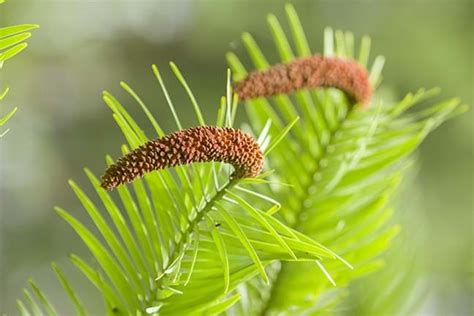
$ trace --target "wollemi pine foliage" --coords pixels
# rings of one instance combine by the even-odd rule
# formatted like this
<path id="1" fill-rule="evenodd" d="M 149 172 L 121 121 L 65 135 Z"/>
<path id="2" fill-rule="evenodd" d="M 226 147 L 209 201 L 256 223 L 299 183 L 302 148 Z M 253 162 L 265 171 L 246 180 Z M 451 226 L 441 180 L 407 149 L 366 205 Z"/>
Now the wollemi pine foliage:
<path id="1" fill-rule="evenodd" d="M 88 247 L 99 267 L 76 255 L 71 255 L 71 261 L 98 289 L 104 297 L 106 312 L 117 315 L 144 314 L 176 315 L 220 313 L 239 299 L 239 294 L 232 291 L 240 284 L 259 274 L 264 282 L 269 282 L 265 267 L 274 260 L 307 261 L 345 260 L 313 240 L 281 223 L 273 215 L 281 205 L 271 197 L 250 191 L 247 187 L 266 184 L 271 169 L 259 175 L 262 155 L 267 156 L 289 130 L 291 125 L 280 131 L 279 135 L 271 139 L 260 133 L 257 143 L 249 145 L 261 146 L 263 153 L 250 157 L 257 163 L 248 163 L 249 152 L 242 152 L 243 157 L 232 157 L 237 153 L 231 152 L 232 159 L 187 165 L 175 164 L 175 167 L 144 174 L 143 179 L 134 179 L 133 184 L 116 187 L 117 196 L 104 190 L 98 178 L 87 168 L 86 173 L 103 205 L 96 205 L 75 182 L 70 181 L 70 185 L 94 223 L 99 234 L 95 234 L 67 211 L 57 207 L 57 212 L 76 232 Z M 243 139 L 243 134 L 231 128 L 236 114 L 237 99 L 233 97 L 228 83 L 227 97 L 223 97 L 213 129 L 207 126 L 197 102 L 178 68 L 172 63 L 171 68 L 189 95 L 199 127 L 184 130 L 156 65 L 153 69 L 180 132 L 167 136 L 142 100 L 127 83 L 120 83 L 143 110 L 159 139 L 157 143 L 166 147 L 167 143 L 188 131 L 217 131 Z M 118 165 L 134 167 L 128 148 L 142 152 L 153 143 L 121 104 L 109 92 L 104 92 L 104 101 L 109 107 L 128 144 L 123 146 L 122 151 L 126 158 L 121 159 Z M 54 268 L 78 314 L 86 314 L 87 309 L 60 268 L 54 263 Z M 25 289 L 25 301 L 17 301 L 22 315 L 41 308 L 31 298 L 31 293 Z M 56 315 L 53 305 L 33 281 L 32 288 L 45 309 Z M 105 176 L 105 186 L 110 189 L 120 183 L 109 177 L 117 172 L 113 171 Z M 261 208 L 254 207 L 245 198 L 249 194 L 260 201 Z M 237 168 L 229 168 L 225 162 L 232 162 Z M 107 164 L 112 165 L 113 159 L 107 156 Z M 203 133 L 199 137 L 214 136 Z M 132 180 L 123 175 L 123 180 Z M 133 178 L 142 174 L 134 173 Z"/>
<path id="2" fill-rule="evenodd" d="M 410 155 L 430 132 L 447 119 L 465 110 L 455 98 L 421 108 L 415 105 L 432 97 L 438 90 L 420 90 L 395 103 L 384 103 L 376 93 L 370 102 L 370 96 L 380 83 L 384 58 L 377 57 L 368 69 L 370 44 L 368 36 L 363 38 L 356 55 L 353 33 L 325 29 L 323 54 L 313 56 L 294 8 L 288 4 L 286 8 L 293 47 L 276 17 L 270 14 L 268 21 L 281 60 L 270 64 L 250 34 L 243 34 L 243 41 L 253 63 L 249 68 L 260 72 L 250 75 L 235 53 L 226 55 L 233 71 L 236 90 L 245 100 L 249 123 L 241 127 L 259 149 L 264 160 L 263 172 L 243 168 L 241 156 L 230 159 L 210 147 L 206 137 L 215 137 L 211 131 L 222 133 L 245 133 L 233 127 L 240 98 L 232 93 L 230 76 L 215 119 L 205 121 L 198 103 L 179 69 L 172 62 L 170 67 L 187 94 L 196 117 L 196 127 L 184 128 L 170 96 L 156 66 L 153 70 L 176 124 L 175 134 L 165 133 L 145 103 L 129 85 L 122 82 L 121 87 L 137 102 L 155 132 L 149 137 L 119 101 L 106 91 L 103 97 L 127 143 L 122 148 L 123 158 L 116 162 L 110 157 L 105 158 L 109 167 L 102 185 L 113 192 L 107 192 L 93 173 L 86 168 L 86 174 L 101 203 L 96 203 L 72 180 L 69 184 L 94 223 L 94 232 L 69 212 L 57 207 L 57 212 L 74 230 L 90 250 L 93 260 L 71 254 L 71 262 L 103 295 L 105 313 L 109 315 L 214 315 L 218 314 L 263 315 L 327 314 L 342 306 L 349 282 L 381 268 L 382 255 L 400 228 L 391 221 L 393 210 L 391 198 L 407 167 Z M 24 289 L 24 300 L 17 300 L 21 315 L 57 314 L 55 307 L 32 280 L 30 289 Z M 87 315 L 90 309 L 57 264 L 52 265 L 77 315 Z M 257 90 L 250 82 L 259 83 L 268 69 L 281 78 L 282 91 L 268 81 Z M 308 75 L 324 64 L 330 72 L 312 76 Z M 157 147 L 170 154 L 169 159 L 161 159 L 155 153 Z M 185 149 L 173 152 L 171 145 L 178 143 Z M 196 139 L 203 147 L 191 149 Z"/>
<path id="3" fill-rule="evenodd" d="M 438 93 L 437 89 L 427 90 L 421 89 L 397 102 L 384 103 L 377 95 L 363 108 L 339 89 L 300 85 L 302 89 L 287 91 L 283 94 L 272 93 L 272 97 L 254 95 L 248 99 L 245 106 L 251 126 L 256 131 L 269 126 L 268 134 L 274 137 L 281 128 L 297 117 L 301 117 L 269 158 L 268 165 L 278 171 L 271 177 L 272 181 L 292 184 L 292 187 L 269 185 L 261 193 L 277 196 L 283 207 L 277 217 L 291 227 L 323 243 L 345 258 L 354 266 L 353 270 L 344 269 L 338 262 L 328 262 L 326 267 L 332 278 L 319 272 L 313 264 L 306 263 L 274 265 L 270 287 L 262 287 L 257 280 L 241 287 L 240 292 L 249 297 L 235 306 L 235 310 L 246 315 L 259 314 L 266 315 L 327 314 L 341 307 L 341 300 L 348 294 L 346 287 L 351 281 L 379 269 L 384 263 L 380 256 L 400 229 L 391 220 L 393 209 L 391 198 L 408 166 L 410 156 L 428 134 L 446 120 L 466 110 L 458 99 L 451 99 L 423 107 L 417 106 L 420 102 L 429 100 Z M 304 31 L 293 6 L 287 4 L 286 12 L 291 38 L 291 42 L 275 15 L 269 15 L 267 20 L 281 63 L 289 65 L 313 58 Z M 357 62 L 361 68 L 369 64 L 370 38 L 364 36 L 358 48 L 352 33 L 326 28 L 324 32 L 324 59 L 344 59 L 348 63 Z M 242 40 L 253 65 L 248 68 L 271 74 L 274 69 L 250 34 L 244 32 Z M 227 59 L 233 71 L 237 88 L 252 77 L 235 53 L 229 52 Z M 375 88 L 380 84 L 384 58 L 378 55 L 368 68 L 370 84 Z M 305 73 L 304 80 L 311 77 Z M 325 72 L 315 67 L 316 71 Z"/>

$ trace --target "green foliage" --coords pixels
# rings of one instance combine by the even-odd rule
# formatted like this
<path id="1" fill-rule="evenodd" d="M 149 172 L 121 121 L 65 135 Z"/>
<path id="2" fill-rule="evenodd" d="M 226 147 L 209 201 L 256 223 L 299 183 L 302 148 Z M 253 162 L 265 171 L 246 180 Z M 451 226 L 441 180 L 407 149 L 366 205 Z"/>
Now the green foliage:
<path id="1" fill-rule="evenodd" d="M 25 42 L 31 35 L 30 30 L 37 28 L 39 26 L 32 24 L 25 24 L 23 25 L 19 25 L 0 28 L 0 70 L 1 70 L 5 61 L 15 56 L 25 49 L 29 45 Z M 17 110 L 16 106 L 15 108 L 10 111 L 2 117 L 0 115 L 0 128 L 14 115 Z M 8 92 L 10 88 L 5 88 L 0 94 L 0 101 L 2 101 Z M 0 138 L 6 134 L 8 130 L 4 131 L 0 131 Z M 0 4 L 5 2 L 4 1 L 0 1 Z"/>
<path id="2" fill-rule="evenodd" d="M 421 313 L 417 310 L 424 301 L 428 293 L 428 284 L 425 273 L 416 262 L 418 257 L 415 246 L 410 250 L 411 244 L 407 247 L 406 242 L 412 241 L 413 236 L 410 236 L 410 241 L 404 240 L 403 231 L 401 236 L 397 238 L 387 253 L 384 257 L 386 264 L 383 269 L 363 279 L 351 284 L 349 289 L 351 296 L 343 303 L 347 306 L 345 315 L 406 315 L 413 315 Z"/>
<path id="3" fill-rule="evenodd" d="M 179 167 L 152 173 L 128 186 L 118 188 L 118 198 L 102 189 L 96 176 L 89 169 L 84 170 L 101 203 L 96 203 L 72 180 L 69 184 L 95 225 L 98 233 L 94 232 L 62 208 L 56 208 L 57 213 L 73 228 L 89 249 L 98 264 L 98 269 L 77 255 L 71 255 L 71 261 L 99 290 L 104 297 L 107 313 L 121 315 L 155 313 L 159 311 L 160 315 L 180 315 L 192 313 L 208 314 L 223 311 L 238 300 L 239 296 L 232 291 L 240 284 L 259 274 L 262 280 L 269 282 L 265 267 L 274 260 L 295 261 L 325 261 L 343 260 L 334 253 L 308 237 L 284 225 L 273 216 L 280 206 L 273 198 L 256 193 L 248 188 L 266 185 L 266 179 L 273 171 L 266 172 L 256 179 L 230 179 L 231 170 L 220 162 Z M 146 142 L 149 138 L 119 101 L 108 92 L 104 92 L 104 101 L 109 107 L 128 144 L 121 149 L 124 154 Z M 237 98 L 232 98 L 229 83 L 227 97 L 223 97 L 216 124 L 220 126 L 231 126 L 234 119 Z M 70 298 L 78 315 L 86 313 L 80 298 L 58 266 L 53 265 L 59 280 Z M 121 86 L 138 103 L 159 138 L 165 133 L 148 108 L 130 86 L 122 82 Z M 205 124 L 200 108 L 178 68 L 172 63 L 171 68 L 188 94 L 199 124 Z M 181 122 L 157 67 L 153 65 L 153 71 L 162 89 L 178 128 L 182 128 Z M 259 141 L 268 145 L 265 155 L 282 141 L 292 123 L 270 141 L 266 134 L 260 134 Z M 24 310 L 34 311 L 37 307 L 26 297 L 26 301 L 19 304 L 19 308 L 25 315 Z M 247 201 L 247 195 L 260 203 L 258 209 Z M 114 161 L 107 157 L 108 165 Z"/>
<path id="4" fill-rule="evenodd" d="M 275 137 L 282 125 L 288 124 L 298 116 L 302 118 L 284 139 L 269 159 L 269 165 L 276 170 L 273 180 L 285 183 L 292 183 L 293 187 L 267 186 L 265 194 L 277 196 L 282 205 L 281 219 L 290 226 L 322 242 L 349 261 L 354 266 L 354 270 L 344 270 L 338 262 L 328 263 L 327 267 L 337 288 L 333 286 L 331 279 L 318 272 L 313 264 L 306 263 L 291 265 L 284 263 L 277 267 L 271 289 L 265 289 L 267 296 L 256 290 L 248 290 L 250 305 L 237 307 L 246 314 L 325 314 L 336 310 L 340 301 L 348 294 L 345 287 L 353 280 L 373 272 L 384 265 L 380 256 L 388 247 L 400 228 L 391 221 L 393 210 L 391 198 L 408 166 L 410 155 L 430 132 L 447 119 L 466 110 L 456 98 L 420 108 L 418 104 L 437 95 L 438 89 L 420 90 L 393 104 L 386 104 L 376 95 L 369 109 L 365 110 L 352 106 L 341 91 L 333 89 L 315 89 L 311 91 L 298 91 L 294 94 L 250 100 L 245 107 L 253 130 L 260 130 L 270 117 L 272 124 L 268 135 Z M 293 47 L 276 17 L 270 14 L 267 20 L 281 63 L 312 54 L 296 12 L 291 5 L 286 5 L 286 11 Z M 369 60 L 370 40 L 367 36 L 362 39 L 357 55 L 353 34 L 327 28 L 324 33 L 324 55 L 357 59 L 361 65 L 366 66 Z M 255 68 L 261 70 L 271 65 L 250 34 L 244 32 L 242 39 Z M 380 84 L 384 57 L 377 56 L 370 68 L 370 80 L 375 88 Z M 237 81 L 246 76 L 247 72 L 235 53 L 228 53 L 227 58 Z M 254 300 L 264 300 L 263 304 L 254 304 Z"/>
<path id="5" fill-rule="evenodd" d="M 0 117 L 0 127 L 4 125 L 16 112 L 17 111 L 17 107 L 16 107 L 13 109 L 4 116 L 2 117 Z M 10 88 L 6 88 L 0 96 L 0 101 L 2 101 L 8 92 Z M 0 138 L 4 136 L 9 131 L 8 129 L 0 133 Z M 0 68 L 1 70 L 1 66 Z"/>
<path id="6" fill-rule="evenodd" d="M 71 212 L 56 207 L 57 214 L 70 225 L 91 252 L 94 261 L 71 254 L 71 262 L 103 295 L 106 315 L 150 314 L 171 315 L 212 315 L 226 312 L 244 315 L 265 314 L 325 314 L 336 311 L 348 293 L 348 284 L 380 268 L 383 264 L 381 256 L 399 230 L 392 220 L 393 208 L 392 197 L 409 164 L 411 154 L 431 131 L 447 119 L 465 110 L 456 98 L 422 107 L 417 104 L 434 96 L 438 90 L 420 90 L 398 102 L 387 104 L 376 96 L 369 109 L 363 110 L 351 105 L 342 92 L 335 89 L 316 89 L 249 101 L 245 106 L 250 124 L 244 126 L 253 131 L 266 156 L 266 172 L 254 179 L 230 179 L 230 167 L 219 163 L 198 164 L 154 172 L 111 194 L 103 190 L 97 177 L 89 169 L 84 170 L 95 192 L 94 198 L 71 180 L 69 184 L 92 221 L 94 228 L 88 227 Z M 293 46 L 275 16 L 268 16 L 268 23 L 282 62 L 312 54 L 293 6 L 286 6 Z M 187 94 L 198 125 L 232 126 L 236 115 L 237 97 L 232 95 L 229 71 L 226 96 L 222 97 L 215 121 L 205 120 L 196 99 L 177 66 L 171 62 L 171 69 Z M 146 142 L 150 138 L 125 108 L 112 94 L 104 91 L 103 98 L 128 144 L 121 147 L 124 154 Z M 324 54 L 357 59 L 364 67 L 369 63 L 370 38 L 363 37 L 357 55 L 352 34 L 326 28 L 324 39 Z M 17 307 L 22 315 L 58 314 L 36 283 L 30 282 L 33 294 L 27 289 Z M 52 266 L 77 315 L 88 315 L 87 306 L 58 265 Z M 141 108 L 153 131 L 152 139 L 166 134 L 146 104 L 128 84 L 122 82 L 121 86 Z M 270 64 L 249 33 L 241 36 L 255 69 L 266 69 Z M 157 67 L 153 65 L 153 71 L 162 90 L 177 128 L 183 128 L 178 112 L 183 110 L 175 108 Z M 375 87 L 380 84 L 384 57 L 376 57 L 370 68 L 370 80 Z M 227 57 L 237 81 L 248 73 L 237 56 L 230 52 Z M 107 165 L 113 163 L 112 157 L 106 157 Z"/>
<path id="7" fill-rule="evenodd" d="M 0 28 L 0 62 L 3 62 L 15 56 L 24 50 L 28 45 L 25 41 L 31 37 L 31 33 L 27 32 L 34 29 L 39 26 L 32 24 L 25 24 L 23 25 L 19 25 Z"/>

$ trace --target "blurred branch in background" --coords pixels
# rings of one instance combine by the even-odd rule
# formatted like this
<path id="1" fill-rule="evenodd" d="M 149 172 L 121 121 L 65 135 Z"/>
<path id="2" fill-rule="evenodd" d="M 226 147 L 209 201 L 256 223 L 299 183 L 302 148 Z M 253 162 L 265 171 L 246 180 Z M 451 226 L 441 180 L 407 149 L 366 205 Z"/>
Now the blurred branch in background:
<path id="1" fill-rule="evenodd" d="M 2 70 L 5 62 L 18 54 L 25 49 L 29 45 L 25 42 L 31 35 L 29 31 L 38 27 L 38 25 L 30 24 L 23 24 L 25 25 L 20 25 L 1 27 L 0 30 L 0 70 Z M 13 109 L 2 118 L 0 114 L 0 127 L 2 127 L 14 114 L 17 110 L 16 106 L 14 109 Z M 0 102 L 4 99 L 10 88 L 0 88 L 4 90 L 0 94 Z M 8 131 L 8 129 L 4 131 L 0 130 L 0 138 L 5 135 Z M 4 3 L 3 0 L 0 4 Z"/>
<path id="2" fill-rule="evenodd" d="M 10 60 L 24 50 L 28 45 L 26 40 L 30 38 L 31 34 L 29 31 L 38 28 L 38 25 L 32 24 L 20 24 L 22 25 L 6 26 L 1 25 L 0 30 L 0 74 L 3 74 L 3 67 L 5 67 L 5 63 Z M 3 218 L 4 206 L 4 197 L 1 196 L 1 190 L 0 193 L 0 284 L 4 284 L 4 274 L 3 274 L 5 262 L 4 255 L 6 247 L 2 234 L 1 236 L 3 224 L 7 217 Z M 7 112 L 6 114 L 2 114 L 4 108 L 0 106 L 0 140 L 9 132 L 9 129 L 3 129 L 3 127 L 13 116 L 17 110 L 17 106 Z M 3 106 L 4 100 L 10 89 L 5 85 L 4 78 L 2 75 L 0 83 L 0 105 Z M 2 172 L 4 162 L 1 162 L 2 150 L 3 152 L 2 144 L 0 143 L 0 189 L 5 180 Z M 5 6 L 0 6 L 0 16 L 3 17 Z M 0 307 L 2 302 L 1 298 L 2 294 L 0 292 Z M 0 4 L 4 4 L 5 1 L 1 0 Z"/>

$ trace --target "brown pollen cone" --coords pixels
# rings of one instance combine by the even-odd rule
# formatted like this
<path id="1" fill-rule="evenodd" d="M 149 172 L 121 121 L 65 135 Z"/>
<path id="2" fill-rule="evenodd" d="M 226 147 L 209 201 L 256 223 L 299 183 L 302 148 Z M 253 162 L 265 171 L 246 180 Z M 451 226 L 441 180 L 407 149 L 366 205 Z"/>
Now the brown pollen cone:
<path id="1" fill-rule="evenodd" d="M 233 164 L 235 170 L 231 177 L 236 178 L 255 177 L 260 174 L 263 164 L 263 154 L 253 137 L 237 129 L 206 126 L 201 126 L 182 130 L 158 139 L 149 141 L 118 160 L 117 162 L 109 167 L 102 178 L 101 186 L 105 189 L 110 190 L 122 184 L 127 183 L 152 171 L 191 163 L 217 161 Z"/>
<path id="2" fill-rule="evenodd" d="M 326 57 L 319 55 L 314 55 L 309 57 L 297 59 L 291 62 L 284 64 L 279 64 L 262 71 L 252 72 L 243 80 L 234 84 L 234 91 L 238 94 L 240 99 L 243 100 L 289 93 L 302 89 L 310 89 L 318 87 L 332 87 L 340 89 L 356 102 L 366 106 L 369 102 L 371 97 L 372 91 L 367 70 L 354 60 L 335 57 Z"/>

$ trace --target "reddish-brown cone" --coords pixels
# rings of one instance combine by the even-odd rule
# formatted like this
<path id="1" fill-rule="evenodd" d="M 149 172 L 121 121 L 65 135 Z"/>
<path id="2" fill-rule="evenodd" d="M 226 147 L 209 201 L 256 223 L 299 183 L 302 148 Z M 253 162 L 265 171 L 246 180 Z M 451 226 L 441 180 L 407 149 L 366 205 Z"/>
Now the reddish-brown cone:
<path id="1" fill-rule="evenodd" d="M 219 161 L 232 164 L 235 170 L 232 176 L 238 178 L 255 177 L 261 172 L 263 164 L 263 156 L 259 146 L 251 136 L 237 129 L 205 126 L 186 129 L 171 134 L 159 139 L 149 141 L 117 161 L 117 163 L 109 167 L 102 178 L 101 186 L 105 189 L 110 190 L 122 184 L 131 182 L 135 179 L 151 171 L 198 162 Z"/>
<path id="2" fill-rule="evenodd" d="M 271 67 L 263 71 L 253 72 L 249 74 L 246 78 L 234 85 L 234 90 L 242 101 L 259 97 L 290 93 L 296 90 L 305 89 L 310 89 L 318 87 L 334 87 L 342 90 L 350 97 L 357 102 L 366 105 L 369 103 L 372 93 L 367 70 L 353 60 L 334 57 L 324 57 L 320 55 L 313 55 L 315 56 L 297 59 L 286 64 L 279 64 Z"/>

